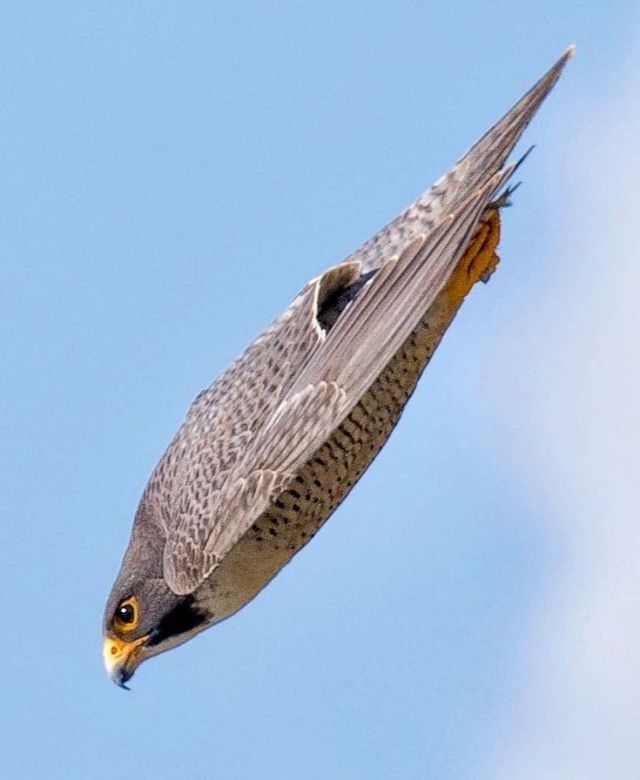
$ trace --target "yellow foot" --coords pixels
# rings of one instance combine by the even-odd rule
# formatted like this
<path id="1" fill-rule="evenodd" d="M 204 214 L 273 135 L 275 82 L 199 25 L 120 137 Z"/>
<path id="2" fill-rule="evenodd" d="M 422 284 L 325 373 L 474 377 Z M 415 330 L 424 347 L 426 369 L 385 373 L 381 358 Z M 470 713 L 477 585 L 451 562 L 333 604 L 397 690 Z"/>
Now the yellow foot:
<path id="1" fill-rule="evenodd" d="M 447 298 L 452 304 L 459 304 L 474 284 L 480 280 L 487 282 L 500 261 L 496 251 L 500 238 L 500 216 L 497 208 L 490 208 L 483 214 L 477 230 L 447 284 L 444 291 Z"/>

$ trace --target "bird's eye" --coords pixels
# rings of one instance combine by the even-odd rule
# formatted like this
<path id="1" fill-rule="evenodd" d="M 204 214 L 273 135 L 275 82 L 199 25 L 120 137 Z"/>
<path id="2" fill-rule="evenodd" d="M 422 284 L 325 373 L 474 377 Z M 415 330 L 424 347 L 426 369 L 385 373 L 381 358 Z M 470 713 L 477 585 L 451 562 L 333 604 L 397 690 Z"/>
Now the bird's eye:
<path id="1" fill-rule="evenodd" d="M 115 627 L 121 631 L 132 631 L 138 626 L 139 620 L 139 606 L 136 597 L 130 597 L 119 604 L 115 612 L 114 621 Z"/>

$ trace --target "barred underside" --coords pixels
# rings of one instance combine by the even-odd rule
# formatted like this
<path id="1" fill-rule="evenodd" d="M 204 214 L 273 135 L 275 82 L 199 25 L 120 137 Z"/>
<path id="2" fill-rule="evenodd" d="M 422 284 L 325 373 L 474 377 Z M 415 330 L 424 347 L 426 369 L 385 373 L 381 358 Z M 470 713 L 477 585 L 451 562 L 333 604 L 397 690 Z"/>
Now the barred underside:
<path id="1" fill-rule="evenodd" d="M 307 544 L 345 498 L 384 445 L 394 428 L 421 375 L 468 292 L 475 282 L 490 275 L 498 261 L 495 250 L 499 240 L 500 222 L 497 210 L 490 210 L 485 216 L 478 232 L 443 291 L 405 343 L 345 420 L 297 474 L 294 486 L 283 493 L 234 547 L 195 595 L 219 621 L 238 610 L 258 593 L 302 547 Z"/>

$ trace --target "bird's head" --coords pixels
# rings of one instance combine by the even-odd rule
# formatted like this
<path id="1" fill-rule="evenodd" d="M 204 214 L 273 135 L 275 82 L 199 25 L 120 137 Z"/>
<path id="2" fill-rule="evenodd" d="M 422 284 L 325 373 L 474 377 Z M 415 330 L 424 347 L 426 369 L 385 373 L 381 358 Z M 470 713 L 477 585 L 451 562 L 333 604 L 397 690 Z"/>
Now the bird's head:
<path id="1" fill-rule="evenodd" d="M 186 641 L 209 624 L 208 616 L 192 595 L 178 596 L 169 588 L 163 576 L 161 551 L 163 542 L 144 524 L 135 528 L 117 577 L 107 601 L 103 622 L 103 656 L 106 669 L 112 681 L 123 688 L 142 661 L 172 648 Z"/>

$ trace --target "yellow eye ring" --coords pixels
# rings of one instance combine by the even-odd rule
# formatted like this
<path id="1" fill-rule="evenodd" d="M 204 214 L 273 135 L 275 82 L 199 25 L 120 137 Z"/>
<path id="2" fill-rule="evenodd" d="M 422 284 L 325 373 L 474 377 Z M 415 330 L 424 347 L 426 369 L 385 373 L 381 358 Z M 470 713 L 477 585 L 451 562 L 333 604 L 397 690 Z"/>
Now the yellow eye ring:
<path id="1" fill-rule="evenodd" d="M 126 633 L 135 630 L 139 624 L 139 616 L 140 612 L 138 600 L 133 596 L 121 602 L 116 609 L 113 621 L 114 628 L 120 632 Z"/>

